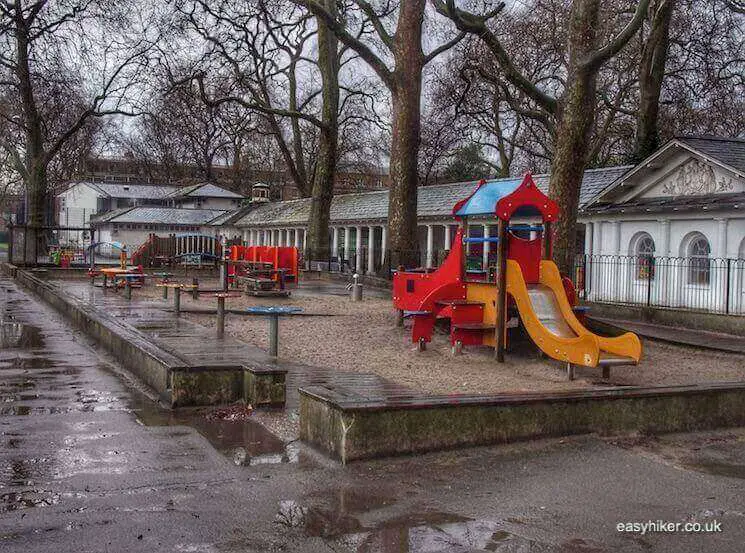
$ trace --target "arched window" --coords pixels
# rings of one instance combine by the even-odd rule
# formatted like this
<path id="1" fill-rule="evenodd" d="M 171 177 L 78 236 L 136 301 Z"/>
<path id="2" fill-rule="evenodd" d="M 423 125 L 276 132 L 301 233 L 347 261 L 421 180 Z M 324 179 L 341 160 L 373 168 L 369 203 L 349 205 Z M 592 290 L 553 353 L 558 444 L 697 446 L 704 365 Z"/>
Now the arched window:
<path id="1" fill-rule="evenodd" d="M 689 284 L 706 285 L 710 284 L 710 260 L 711 248 L 708 240 L 702 235 L 698 235 L 691 240 L 688 246 L 689 267 L 688 276 L 688 280 Z"/>
<path id="2" fill-rule="evenodd" d="M 636 266 L 636 278 L 640 280 L 647 280 L 654 279 L 654 264 L 655 244 L 653 238 L 647 233 L 640 233 L 635 240 L 632 252 Z"/>

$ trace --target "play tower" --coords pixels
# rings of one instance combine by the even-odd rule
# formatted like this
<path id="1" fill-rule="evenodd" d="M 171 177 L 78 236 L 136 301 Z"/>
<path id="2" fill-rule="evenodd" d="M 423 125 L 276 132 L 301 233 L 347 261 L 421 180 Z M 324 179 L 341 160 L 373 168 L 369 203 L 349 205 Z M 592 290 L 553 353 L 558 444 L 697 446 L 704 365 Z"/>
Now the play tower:
<path id="1" fill-rule="evenodd" d="M 529 173 L 521 180 L 481 181 L 471 195 L 455 204 L 452 212 L 459 225 L 451 250 L 441 266 L 433 271 L 423 270 L 397 271 L 393 280 L 393 304 L 412 320 L 412 341 L 422 349 L 431 341 L 436 321 L 449 318 L 451 345 L 456 352 L 469 345 L 494 346 L 497 360 L 503 362 L 509 336 L 508 327 L 522 326 L 535 344 L 548 356 L 566 363 L 571 379 L 574 365 L 601 367 L 606 378 L 612 365 L 637 364 L 641 356 L 641 345 L 637 335 L 630 333 L 611 338 L 598 336 L 586 328 L 576 317 L 570 302 L 573 292 L 571 281 L 562 278 L 557 267 L 551 260 L 552 239 L 551 226 L 558 216 L 558 206 L 538 189 Z M 481 222 L 487 217 L 497 217 L 497 237 L 473 237 L 469 231 L 469 219 L 478 218 Z M 475 263 L 471 250 L 481 249 L 486 242 L 497 249 L 496 263 L 492 264 L 487 256 L 483 256 L 486 266 Z"/>

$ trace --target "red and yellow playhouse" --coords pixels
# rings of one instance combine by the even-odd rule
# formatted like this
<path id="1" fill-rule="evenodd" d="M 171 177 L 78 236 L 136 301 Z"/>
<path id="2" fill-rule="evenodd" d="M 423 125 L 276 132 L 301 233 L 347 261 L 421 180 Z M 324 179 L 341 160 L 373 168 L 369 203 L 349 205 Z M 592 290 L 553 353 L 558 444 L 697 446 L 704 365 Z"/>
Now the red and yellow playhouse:
<path id="1" fill-rule="evenodd" d="M 640 339 L 632 332 L 612 338 L 598 336 L 586 328 L 577 318 L 570 303 L 571 283 L 562 278 L 557 267 L 551 260 L 551 224 L 558 218 L 558 206 L 538 189 L 529 173 L 520 181 L 481 181 L 474 192 L 454 206 L 453 215 L 459 224 L 452 248 L 442 265 L 435 271 L 399 271 L 393 276 L 393 304 L 413 321 L 412 341 L 424 349 L 425 344 L 431 341 L 436 321 L 440 319 L 450 319 L 450 342 L 456 351 L 467 345 L 494 346 L 497 359 L 502 363 L 509 336 L 508 323 L 519 322 L 536 345 L 549 357 L 574 365 L 601 367 L 606 375 L 611 365 L 638 364 L 642 353 Z M 481 246 L 485 241 L 497 248 L 497 266 L 475 269 L 468 264 L 468 251 L 473 245 Z M 476 216 L 482 225 L 484 217 L 497 217 L 498 237 L 470 237 L 468 221 Z"/>

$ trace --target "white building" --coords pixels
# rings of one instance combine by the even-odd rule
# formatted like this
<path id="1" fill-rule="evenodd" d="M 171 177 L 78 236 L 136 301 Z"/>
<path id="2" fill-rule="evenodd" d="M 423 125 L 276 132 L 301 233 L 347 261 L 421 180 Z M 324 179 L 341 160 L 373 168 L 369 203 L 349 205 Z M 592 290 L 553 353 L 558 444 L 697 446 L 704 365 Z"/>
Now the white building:
<path id="1" fill-rule="evenodd" d="M 112 211 L 91 219 L 91 225 L 95 232 L 95 242 L 111 243 L 116 242 L 126 244 L 131 252 L 147 240 L 150 234 L 165 236 L 172 234 L 196 234 L 215 235 L 215 227 L 210 225 L 212 221 L 229 213 L 225 210 L 205 209 L 188 209 L 169 207 L 147 206 L 141 206 Z"/>
<path id="2" fill-rule="evenodd" d="M 724 313 L 745 313 L 745 280 L 743 276 L 745 253 L 745 140 L 704 137 L 684 137 L 672 140 L 647 159 L 631 169 L 588 202 L 579 217 L 586 224 L 585 248 L 588 278 L 585 286 L 588 300 L 703 310 Z"/>
<path id="3" fill-rule="evenodd" d="M 77 182 L 71 184 L 68 188 L 57 196 L 57 221 L 60 226 L 67 227 L 88 226 L 92 215 L 105 213 L 114 210 L 139 206 L 162 206 L 189 209 L 233 210 L 239 207 L 244 198 L 240 195 L 210 183 L 204 183 L 183 187 L 127 183 Z"/>

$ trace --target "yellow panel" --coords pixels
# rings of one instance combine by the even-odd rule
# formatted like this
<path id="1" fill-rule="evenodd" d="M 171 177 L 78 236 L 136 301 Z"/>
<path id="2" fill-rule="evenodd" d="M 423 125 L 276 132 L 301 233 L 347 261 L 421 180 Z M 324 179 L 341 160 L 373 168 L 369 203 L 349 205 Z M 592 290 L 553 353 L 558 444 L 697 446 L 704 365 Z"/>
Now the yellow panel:
<path id="1" fill-rule="evenodd" d="M 484 313 L 483 322 L 486 324 L 496 324 L 496 309 L 497 289 L 496 285 L 487 283 L 469 283 L 467 285 L 467 300 L 481 302 L 484 304 Z M 484 337 L 483 344 L 494 347 L 496 346 L 495 332 L 484 333 Z"/>

